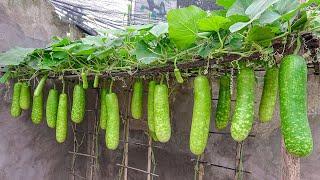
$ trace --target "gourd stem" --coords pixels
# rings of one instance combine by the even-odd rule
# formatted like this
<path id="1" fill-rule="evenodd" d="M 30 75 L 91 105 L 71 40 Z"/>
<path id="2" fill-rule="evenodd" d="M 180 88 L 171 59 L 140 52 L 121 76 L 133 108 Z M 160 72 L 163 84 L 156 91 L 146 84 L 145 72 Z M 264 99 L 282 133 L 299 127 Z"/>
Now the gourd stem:
<path id="1" fill-rule="evenodd" d="M 296 47 L 294 51 L 294 55 L 295 53 L 296 55 L 299 53 L 301 46 L 301 40 L 299 35 L 297 38 L 296 45 Z"/>
<path id="2" fill-rule="evenodd" d="M 111 81 L 109 88 L 109 93 L 112 93 L 113 80 L 112 78 Z"/>
<path id="3" fill-rule="evenodd" d="M 65 91 L 65 82 L 63 76 L 62 78 L 62 84 L 63 86 L 62 93 L 66 92 Z"/>
<path id="4" fill-rule="evenodd" d="M 160 84 L 163 84 L 164 76 L 163 74 L 161 77 Z"/>

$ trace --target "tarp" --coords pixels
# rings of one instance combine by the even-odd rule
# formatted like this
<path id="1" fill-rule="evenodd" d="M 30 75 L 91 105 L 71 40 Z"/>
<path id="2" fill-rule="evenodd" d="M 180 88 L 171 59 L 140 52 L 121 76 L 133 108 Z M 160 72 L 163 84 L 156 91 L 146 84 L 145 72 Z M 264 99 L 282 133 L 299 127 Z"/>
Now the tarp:
<path id="1" fill-rule="evenodd" d="M 140 24 L 155 23 L 166 20 L 166 14 L 170 9 L 183 7 L 191 5 L 195 5 L 208 10 L 217 8 L 215 4 L 215 0 L 89 0 L 49 0 L 55 8 L 57 13 L 61 18 L 74 24 L 86 32 L 91 35 L 97 35 L 105 29 L 121 29 L 128 25 L 135 25 Z"/>

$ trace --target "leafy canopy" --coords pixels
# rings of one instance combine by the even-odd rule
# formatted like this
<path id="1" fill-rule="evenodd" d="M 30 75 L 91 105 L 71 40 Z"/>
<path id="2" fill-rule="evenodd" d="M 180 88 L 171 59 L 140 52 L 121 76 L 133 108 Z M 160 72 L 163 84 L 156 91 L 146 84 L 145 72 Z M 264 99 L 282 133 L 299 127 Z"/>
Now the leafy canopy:
<path id="1" fill-rule="evenodd" d="M 43 74 L 60 75 L 66 73 L 79 73 L 84 70 L 97 73 L 124 71 L 130 71 L 137 68 L 146 68 L 156 66 L 161 66 L 166 63 L 189 61 L 197 57 L 210 58 L 223 56 L 227 54 L 235 54 L 245 57 L 255 53 L 268 54 L 272 56 L 272 44 L 275 39 L 281 39 L 285 41 L 287 35 L 292 34 L 298 35 L 302 32 L 311 32 L 318 36 L 320 28 L 319 11 L 319 0 L 310 0 L 301 4 L 296 0 L 217 0 L 217 4 L 224 9 L 207 12 L 196 6 L 190 6 L 185 8 L 170 10 L 167 15 L 167 23 L 128 26 L 123 30 L 105 30 L 100 36 L 90 36 L 77 40 L 66 38 L 53 37 L 52 43 L 45 48 L 34 49 L 17 47 L 0 54 L 0 63 L 7 73 L 0 79 L 1 83 L 10 78 L 29 79 L 36 74 Z"/>

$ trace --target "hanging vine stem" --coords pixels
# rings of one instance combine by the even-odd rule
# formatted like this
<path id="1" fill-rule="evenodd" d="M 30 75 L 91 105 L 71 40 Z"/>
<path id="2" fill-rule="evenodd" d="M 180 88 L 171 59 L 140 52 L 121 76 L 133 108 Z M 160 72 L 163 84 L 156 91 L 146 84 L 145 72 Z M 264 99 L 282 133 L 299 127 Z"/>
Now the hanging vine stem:
<path id="1" fill-rule="evenodd" d="M 92 149 L 92 153 L 93 157 L 91 159 L 92 165 L 91 163 L 91 168 L 92 180 L 96 178 L 93 177 L 95 177 L 98 167 L 98 156 L 99 152 L 98 152 L 99 128 L 98 112 L 98 108 L 99 96 L 98 90 L 97 89 L 96 96 L 95 107 L 93 112 L 94 114 L 94 128 L 93 126 L 94 133 L 92 137 L 92 144 L 93 142 Z"/>

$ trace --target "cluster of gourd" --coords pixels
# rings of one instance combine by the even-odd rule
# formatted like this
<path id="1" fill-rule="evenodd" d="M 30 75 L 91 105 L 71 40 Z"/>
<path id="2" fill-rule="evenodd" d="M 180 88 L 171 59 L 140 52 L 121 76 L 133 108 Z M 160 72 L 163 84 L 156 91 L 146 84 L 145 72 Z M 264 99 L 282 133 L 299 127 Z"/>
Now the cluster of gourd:
<path id="1" fill-rule="evenodd" d="M 307 117 L 307 93 L 306 89 L 307 79 L 307 69 L 306 62 L 301 56 L 295 55 L 289 55 L 281 60 L 280 70 L 275 64 L 272 68 L 267 68 L 264 80 L 264 87 L 259 110 L 259 118 L 261 122 L 268 122 L 272 119 L 279 89 L 280 104 L 281 130 L 287 151 L 297 156 L 306 156 L 312 152 L 313 146 L 312 136 Z M 240 142 L 247 138 L 251 130 L 254 119 L 255 77 L 253 68 L 240 63 L 240 68 L 237 76 L 236 99 L 235 109 L 232 118 L 230 118 L 231 112 L 231 97 L 230 82 L 231 77 L 228 73 L 220 77 L 220 88 L 215 120 L 216 128 L 221 130 L 227 127 L 231 119 L 231 123 L 230 131 L 233 139 Z M 211 102 L 211 86 L 208 78 L 203 75 L 198 75 L 194 80 L 194 103 L 192 121 L 190 136 L 190 149 L 193 154 L 199 155 L 204 152 L 207 142 L 211 118 L 212 105 Z M 158 84 L 153 80 L 149 82 L 148 87 L 147 120 L 150 134 L 155 141 L 164 142 L 170 141 L 171 132 L 168 87 L 162 81 Z M 113 150 L 117 148 L 119 141 L 120 120 L 118 99 L 116 94 L 112 92 L 112 82 L 109 90 L 103 85 L 100 92 L 100 127 L 106 130 L 105 140 L 107 148 Z M 63 92 L 59 95 L 58 90 L 52 88 L 49 92 L 46 107 L 46 117 L 47 123 L 50 128 L 56 128 L 56 140 L 60 143 L 64 142 L 67 136 L 67 114 L 68 110 L 67 101 L 67 94 Z M 71 120 L 75 123 L 81 123 L 84 119 L 86 95 L 85 91 L 88 87 L 87 73 L 81 73 L 82 84 L 74 85 L 72 106 L 71 113 Z M 14 85 L 11 113 L 12 117 L 18 117 L 21 113 L 21 109 L 26 110 L 30 108 L 31 103 L 30 86 L 25 82 L 16 82 Z M 43 89 L 48 75 L 44 75 L 41 79 L 34 92 L 31 119 L 33 123 L 38 124 L 42 121 L 43 101 Z M 131 103 L 131 114 L 133 119 L 141 119 L 143 115 L 143 84 L 141 79 L 138 79 L 134 82 Z M 175 69 L 174 74 L 179 84 L 184 82 L 179 70 Z M 98 88 L 99 76 L 96 74 L 93 87 Z"/>
<path id="2" fill-rule="evenodd" d="M 313 141 L 307 115 L 307 65 L 305 60 L 303 57 L 296 55 L 288 55 L 281 60 L 280 69 L 275 65 L 266 69 L 266 73 L 264 79 L 264 85 L 259 110 L 259 120 L 264 123 L 272 120 L 279 88 L 280 106 L 281 131 L 287 151 L 295 156 L 302 157 L 311 154 L 313 149 Z M 237 141 L 240 142 L 247 138 L 251 130 L 254 119 L 255 78 L 253 69 L 248 67 L 240 67 L 239 74 L 237 75 L 236 102 L 235 109 L 232 117 L 230 130 L 232 138 Z M 229 83 L 230 85 L 230 80 L 228 76 L 224 76 L 220 78 L 220 84 L 219 97 L 215 122 L 218 129 L 222 129 L 227 126 L 230 112 L 230 105 L 231 97 Z"/>

